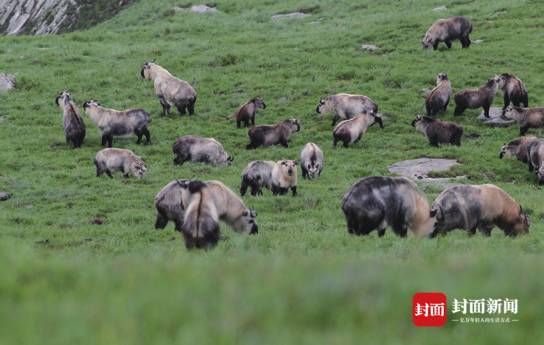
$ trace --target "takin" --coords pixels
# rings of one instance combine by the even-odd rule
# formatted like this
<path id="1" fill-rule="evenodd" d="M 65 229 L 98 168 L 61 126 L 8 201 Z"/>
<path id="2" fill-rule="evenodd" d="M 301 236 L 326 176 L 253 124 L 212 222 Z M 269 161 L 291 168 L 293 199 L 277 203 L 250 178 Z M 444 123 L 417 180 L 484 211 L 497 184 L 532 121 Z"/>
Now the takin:
<path id="1" fill-rule="evenodd" d="M 75 103 L 72 101 L 70 93 L 66 90 L 64 90 L 56 97 L 55 102 L 63 110 L 63 120 L 66 143 L 70 145 L 74 148 L 80 148 L 84 140 L 86 133 L 86 126 Z"/>
<path id="2" fill-rule="evenodd" d="M 324 155 L 322 151 L 317 144 L 309 142 L 305 145 L 301 151 L 300 156 L 300 163 L 302 174 L 303 179 L 312 179 L 316 178 L 320 176 L 324 165 Z"/>
<path id="3" fill-rule="evenodd" d="M 250 192 L 252 196 L 262 195 L 262 189 L 263 187 L 271 190 L 272 171 L 276 163 L 277 162 L 271 161 L 256 160 L 249 163 L 246 167 L 242 173 L 242 178 L 240 190 L 240 194 L 243 196 L 246 194 L 248 187 L 252 190 Z"/>
<path id="4" fill-rule="evenodd" d="M 524 107 L 528 107 L 528 94 L 526 89 L 522 81 L 513 74 L 504 73 L 499 76 L 498 88 L 502 90 L 504 95 L 504 105 L 502 111 L 504 116 L 506 109 L 511 103 L 515 106 L 521 106 L 522 103 Z"/>
<path id="5" fill-rule="evenodd" d="M 455 116 L 461 115 L 467 108 L 473 109 L 483 107 L 485 117 L 489 118 L 489 110 L 498 89 L 498 77 L 495 77 L 488 80 L 487 83 L 479 88 L 467 89 L 461 91 L 455 94 L 454 99 L 456 106 L 454 113 Z"/>
<path id="6" fill-rule="evenodd" d="M 524 163 L 528 163 L 528 148 L 530 143 L 539 139 L 534 136 L 525 136 L 523 137 L 517 138 L 507 143 L 502 146 L 499 154 L 499 158 L 502 159 L 505 157 L 507 158 L 513 156 L 518 160 Z"/>
<path id="7" fill-rule="evenodd" d="M 437 49 L 440 42 L 444 42 L 449 49 L 452 45 L 452 41 L 457 40 L 461 41 L 462 48 L 468 48 L 471 43 L 469 36 L 473 28 L 471 22 L 466 18 L 461 16 L 457 16 L 446 19 L 439 19 L 433 23 L 426 33 L 422 41 L 423 48 L 433 48 L 433 51 Z"/>
<path id="8" fill-rule="evenodd" d="M 521 136 L 525 135 L 530 128 L 539 128 L 544 127 L 544 108 L 523 108 L 511 105 L 506 108 L 505 117 L 509 119 L 514 119 L 519 124 Z"/>
<path id="9" fill-rule="evenodd" d="M 160 230 L 166 227 L 169 221 L 175 222 L 175 230 L 182 231 L 183 222 L 185 210 L 188 204 L 191 194 L 188 189 L 188 186 L 191 180 L 174 180 L 170 182 L 159 191 L 155 197 L 154 204 L 157 211 L 157 215 L 155 225 L 155 229 Z"/>
<path id="10" fill-rule="evenodd" d="M 271 179 L 270 184 L 273 195 L 283 195 L 287 193 L 290 188 L 293 196 L 296 196 L 297 192 L 297 162 L 294 160 L 281 160 L 277 161 L 272 170 L 271 175 Z"/>
<path id="11" fill-rule="evenodd" d="M 128 178 L 130 174 L 139 179 L 143 178 L 147 170 L 147 169 L 142 159 L 134 154 L 131 150 L 115 148 L 106 148 L 99 151 L 96 155 L 94 161 L 96 168 L 96 176 L 99 177 L 105 172 L 110 178 L 113 178 L 112 172 L 121 171 L 124 177 Z"/>
<path id="12" fill-rule="evenodd" d="M 137 137 L 137 144 L 141 143 L 142 136 L 146 136 L 146 143 L 150 144 L 150 133 L 147 127 L 151 120 L 149 113 L 142 109 L 130 109 L 122 111 L 118 111 L 113 109 L 102 107 L 97 101 L 89 100 L 83 104 L 84 111 L 98 127 L 101 132 L 103 146 L 107 145 L 112 148 L 113 136 L 126 136 L 134 133 Z"/>
<path id="13" fill-rule="evenodd" d="M 417 188 L 415 183 L 404 177 L 395 177 L 374 176 L 361 179 L 350 188 L 344 196 L 342 202 L 342 207 L 347 223 L 348 233 L 356 235 L 366 235 L 376 229 L 379 237 L 383 236 L 387 227 L 391 226 L 394 232 L 401 237 L 406 237 L 409 230 L 418 237 L 429 235 L 433 229 L 433 219 L 429 216 L 430 212 L 429 205 L 425 197 Z"/>
<path id="14" fill-rule="evenodd" d="M 281 144 L 284 147 L 288 147 L 288 142 L 292 133 L 299 132 L 301 128 L 298 120 L 294 118 L 289 118 L 275 125 L 262 125 L 253 127 L 248 130 L 248 134 L 250 142 L 246 147 L 248 149 L 254 149 L 260 146 L 264 146 L 264 147 Z"/>
<path id="15" fill-rule="evenodd" d="M 189 83 L 174 76 L 164 68 L 152 62 L 145 62 L 141 70 L 141 74 L 142 78 L 153 81 L 154 85 L 155 94 L 159 101 L 163 109 L 162 114 L 165 115 L 170 114 L 170 108 L 174 105 L 177 109 L 180 115 L 184 115 L 188 109 L 190 116 L 194 114 L 195 105 L 197 98 L 197 94 L 194 88 Z"/>
<path id="16" fill-rule="evenodd" d="M 230 165 L 234 159 L 226 153 L 222 145 L 222 144 L 213 138 L 207 138 L 190 135 L 179 137 L 174 143 L 172 148 L 174 155 L 174 164 L 178 165 L 182 165 L 185 161 L 198 162 L 209 164 L 216 166 L 223 165 Z"/>
<path id="17" fill-rule="evenodd" d="M 540 139 L 541 140 L 536 140 L 530 143 L 528 147 L 528 161 L 529 171 L 534 171 L 537 177 L 539 185 L 544 184 L 544 140 Z"/>
<path id="18" fill-rule="evenodd" d="M 447 188 L 436 198 L 432 205 L 430 214 L 435 220 L 435 225 L 431 237 L 435 237 L 438 233 L 445 233 L 454 229 L 463 229 L 468 231 L 471 235 L 475 234 L 477 227 L 484 236 L 489 236 L 493 227 L 497 226 L 504 231 L 505 235 L 512 236 L 528 233 L 529 229 L 529 220 L 527 215 L 523 212 L 522 207 L 503 190 L 492 184 L 482 185 L 458 185 Z"/>
<path id="19" fill-rule="evenodd" d="M 362 113 L 377 114 L 378 110 L 378 105 L 373 100 L 366 96 L 362 95 L 355 95 L 344 93 L 341 93 L 332 95 L 320 100 L 317 106 L 316 111 L 318 114 L 333 113 L 332 127 L 340 120 L 346 120 Z"/>
<path id="20" fill-rule="evenodd" d="M 447 74 L 443 73 L 438 73 L 436 80 L 436 85 L 428 95 L 427 95 L 425 103 L 427 116 L 435 116 L 440 113 L 445 113 L 451 97 L 452 93 L 452 89 L 450 80 L 448 78 Z"/>
<path id="21" fill-rule="evenodd" d="M 223 221 L 237 232 L 248 234 L 258 234 L 258 226 L 256 222 L 256 212 L 246 207 L 242 200 L 220 181 L 209 181 L 205 182 L 197 181 L 191 181 L 188 186 L 188 189 L 191 194 L 188 205 L 185 210 L 184 222 L 182 226 L 182 232 L 185 242 L 186 248 L 190 249 L 194 248 L 207 249 L 213 248 L 219 240 L 220 231 L 219 220 Z"/>
<path id="22" fill-rule="evenodd" d="M 380 128 L 384 128 L 381 117 L 376 115 L 373 113 L 368 114 L 364 113 L 343 121 L 334 127 L 333 132 L 333 144 L 336 148 L 338 141 L 343 142 L 343 146 L 347 148 L 349 144 L 357 143 L 367 131 L 369 127 L 377 123 L 379 124 Z"/>
<path id="23" fill-rule="evenodd" d="M 236 121 L 237 128 L 241 128 L 242 121 L 245 127 L 250 127 L 250 124 L 254 126 L 255 124 L 255 119 L 256 113 L 258 109 L 266 109 L 266 105 L 264 101 L 260 98 L 257 97 L 250 100 L 239 107 L 235 113 L 233 117 Z"/>
<path id="24" fill-rule="evenodd" d="M 463 128 L 455 123 L 440 120 L 425 116 L 418 116 L 412 121 L 411 125 L 416 128 L 416 130 L 424 134 L 427 138 L 431 146 L 437 147 L 441 144 L 450 144 L 460 146 L 461 144 L 461 139 L 463 132 Z"/>

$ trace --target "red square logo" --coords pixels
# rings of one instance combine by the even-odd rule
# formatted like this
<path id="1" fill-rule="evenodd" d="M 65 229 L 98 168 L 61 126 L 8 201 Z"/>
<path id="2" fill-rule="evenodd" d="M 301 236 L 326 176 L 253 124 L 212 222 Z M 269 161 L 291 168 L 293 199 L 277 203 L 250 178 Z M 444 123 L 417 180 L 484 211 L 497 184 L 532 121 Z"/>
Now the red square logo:
<path id="1" fill-rule="evenodd" d="M 447 299 L 445 294 L 440 292 L 419 292 L 414 294 L 412 306 L 412 320 L 414 325 L 418 327 L 442 327 L 447 321 Z"/>

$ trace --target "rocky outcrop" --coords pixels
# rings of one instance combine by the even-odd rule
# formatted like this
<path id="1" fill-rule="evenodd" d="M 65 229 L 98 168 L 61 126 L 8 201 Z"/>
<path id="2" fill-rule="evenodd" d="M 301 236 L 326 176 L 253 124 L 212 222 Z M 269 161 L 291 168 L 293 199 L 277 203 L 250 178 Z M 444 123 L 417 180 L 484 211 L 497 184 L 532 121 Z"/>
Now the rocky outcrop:
<path id="1" fill-rule="evenodd" d="M 107 19 L 114 15 L 120 10 L 135 0 L 97 0 L 93 1 L 83 0 L 0 0 L 0 34 L 16 35 L 19 34 L 53 34 L 85 28 Z"/>

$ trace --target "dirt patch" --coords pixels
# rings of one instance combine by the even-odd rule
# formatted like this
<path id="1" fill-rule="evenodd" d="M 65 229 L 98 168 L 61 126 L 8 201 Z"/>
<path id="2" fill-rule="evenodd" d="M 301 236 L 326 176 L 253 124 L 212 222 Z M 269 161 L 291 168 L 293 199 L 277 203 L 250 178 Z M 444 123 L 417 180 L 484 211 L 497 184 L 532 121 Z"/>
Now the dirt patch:
<path id="1" fill-rule="evenodd" d="M 490 126 L 499 127 L 506 127 L 511 125 L 515 123 L 515 120 L 509 119 L 502 116 L 502 108 L 496 107 L 491 107 L 489 113 L 489 118 L 485 117 L 484 112 L 481 112 L 477 119 L 481 121 L 485 124 Z"/>
<path id="2" fill-rule="evenodd" d="M 447 7 L 443 5 L 444 6 L 439 6 L 432 9 L 433 11 L 438 12 L 443 11 L 447 11 Z"/>
<path id="3" fill-rule="evenodd" d="M 94 216 L 89 222 L 90 224 L 95 225 L 103 225 L 106 221 L 105 217 L 101 216 Z"/>
<path id="4" fill-rule="evenodd" d="M 393 164 L 388 168 L 390 172 L 407 177 L 420 180 L 423 179 L 430 179 L 428 175 L 432 172 L 441 172 L 448 171 L 455 166 L 459 165 L 458 161 L 453 159 L 433 158 L 420 158 L 418 159 L 401 161 Z"/>

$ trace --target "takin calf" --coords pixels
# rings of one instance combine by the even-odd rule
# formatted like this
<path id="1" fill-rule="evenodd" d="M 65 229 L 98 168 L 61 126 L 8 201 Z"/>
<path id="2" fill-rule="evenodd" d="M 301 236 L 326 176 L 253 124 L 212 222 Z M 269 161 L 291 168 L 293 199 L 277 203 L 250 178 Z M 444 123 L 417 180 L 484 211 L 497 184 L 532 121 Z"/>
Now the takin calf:
<path id="1" fill-rule="evenodd" d="M 483 107 L 485 117 L 489 118 L 489 110 L 498 88 L 498 77 L 495 77 L 488 80 L 486 84 L 479 88 L 467 89 L 461 91 L 455 94 L 454 98 L 456 105 L 454 113 L 455 116 L 461 115 L 467 108 L 473 109 Z"/>
<path id="2" fill-rule="evenodd" d="M 174 164 L 178 165 L 182 165 L 185 161 L 200 162 L 216 166 L 221 165 L 230 165 L 234 159 L 226 153 L 222 145 L 222 144 L 213 138 L 207 138 L 191 135 L 187 135 L 177 139 L 173 145 L 172 149 L 174 154 Z"/>
<path id="3" fill-rule="evenodd" d="M 384 128 L 383 123 L 381 118 L 373 113 L 368 114 L 364 113 L 350 119 L 342 121 L 333 129 L 333 144 L 335 148 L 338 141 L 342 141 L 344 147 L 348 147 L 349 144 L 357 143 L 362 137 L 369 127 L 376 123 L 378 123 L 382 129 Z"/>
<path id="4" fill-rule="evenodd" d="M 300 163 L 302 174 L 303 179 L 312 179 L 316 178 L 320 176 L 324 165 L 324 155 L 322 150 L 314 143 L 307 143 L 303 148 L 300 154 Z"/>
<path id="5" fill-rule="evenodd" d="M 152 62 L 145 62 L 141 70 L 141 74 L 142 78 L 153 81 L 154 85 L 155 93 L 163 109 L 162 115 L 166 115 L 170 113 L 170 109 L 173 104 L 177 109 L 180 115 L 184 115 L 188 109 L 190 115 L 194 115 L 194 108 L 197 98 L 197 94 L 194 88 L 186 81 L 176 78 L 164 68 Z"/>
<path id="6" fill-rule="evenodd" d="M 182 232 L 187 249 L 197 248 L 202 249 L 209 249 L 214 247 L 218 243 L 220 233 L 219 220 L 222 220 L 239 233 L 254 234 L 258 234 L 258 226 L 256 222 L 256 212 L 247 208 L 241 199 L 237 196 L 227 187 L 219 181 L 209 181 L 205 182 L 197 181 L 191 181 L 188 186 L 188 189 L 191 194 L 188 205 L 185 211 L 184 222 L 182 226 Z"/>
<path id="7" fill-rule="evenodd" d="M 416 128 L 416 130 L 423 133 L 427 138 L 431 146 L 437 147 L 441 144 L 450 144 L 460 146 L 461 144 L 461 139 L 463 132 L 463 128 L 455 123 L 440 120 L 425 116 L 418 116 L 412 121 L 411 125 Z"/>
<path id="8" fill-rule="evenodd" d="M 105 172 L 110 178 L 113 178 L 112 172 L 121 171 L 126 179 L 128 178 L 130 173 L 135 177 L 139 179 L 143 178 L 147 169 L 142 159 L 134 154 L 133 152 L 127 149 L 107 148 L 98 152 L 95 157 L 94 162 L 96 169 L 96 176 L 99 177 Z"/>
<path id="9" fill-rule="evenodd" d="M 499 76 L 498 88 L 502 90 L 504 95 L 504 105 L 502 111 L 503 116 L 504 116 L 506 109 L 511 103 L 515 106 L 519 106 L 523 103 L 524 107 L 528 107 L 528 94 L 526 89 L 522 81 L 513 74 L 504 73 Z"/>
<path id="10" fill-rule="evenodd" d="M 469 36 L 473 28 L 471 22 L 466 18 L 461 16 L 457 16 L 446 19 L 439 19 L 433 23 L 426 33 L 422 41 L 423 48 L 433 48 L 433 51 L 437 49 L 440 42 L 444 42 L 449 49 L 452 45 L 452 41 L 459 39 L 463 48 L 468 48 L 471 43 Z"/>
<path id="11" fill-rule="evenodd" d="M 157 215 L 155 225 L 155 229 L 159 230 L 165 228 L 169 221 L 173 221 L 175 225 L 175 230 L 182 231 L 183 222 L 185 210 L 187 206 L 191 195 L 188 189 L 188 185 L 192 181 L 188 180 L 175 180 L 170 182 L 159 191 L 155 197 L 154 204 L 157 211 Z"/>
<path id="12" fill-rule="evenodd" d="M 292 133 L 300 131 L 300 125 L 298 120 L 294 118 L 290 118 L 285 120 L 278 124 L 274 125 L 262 125 L 253 127 L 248 130 L 248 134 L 250 142 L 246 147 L 246 149 L 254 149 L 260 146 L 264 146 L 264 147 L 281 144 L 284 147 L 288 147 L 288 142 Z"/>
<path id="13" fill-rule="evenodd" d="M 499 154 L 499 158 L 502 159 L 505 157 L 509 157 L 514 156 L 520 161 L 524 163 L 528 163 L 528 148 L 530 143 L 538 140 L 538 138 L 534 136 L 526 136 L 517 138 L 507 143 L 502 146 Z"/>
<path id="14" fill-rule="evenodd" d="M 63 120 L 66 143 L 70 145 L 74 148 L 80 148 L 84 140 L 86 133 L 86 126 L 75 103 L 72 101 L 70 93 L 66 90 L 64 90 L 56 97 L 55 102 L 63 111 Z"/>
<path id="15" fill-rule="evenodd" d="M 348 233 L 356 235 L 367 235 L 376 228 L 380 237 L 384 235 L 386 227 L 391 226 L 396 234 L 405 238 L 409 229 L 415 235 L 419 237 L 432 233 L 434 220 L 429 216 L 430 212 L 429 205 L 424 195 L 419 191 L 414 183 L 405 177 L 392 177 L 374 176 L 364 178 L 360 180 L 350 188 L 344 196 L 342 202 L 342 207 L 347 223 Z"/>
<path id="16" fill-rule="evenodd" d="M 540 185 L 544 184 L 544 140 L 540 139 L 531 142 L 528 146 L 528 161 L 529 171 L 534 171 L 537 177 L 538 181 Z"/>
<path id="17" fill-rule="evenodd" d="M 434 116 L 440 113 L 445 113 L 447 109 L 452 92 L 451 82 L 448 78 L 447 74 L 443 73 L 438 73 L 436 80 L 436 85 L 428 95 L 427 95 L 425 103 L 427 116 Z"/>
<path id="18" fill-rule="evenodd" d="M 264 101 L 260 98 L 256 97 L 242 105 L 238 108 L 234 115 L 235 121 L 236 119 L 237 128 L 241 128 L 241 123 L 243 122 L 245 127 L 250 127 L 250 122 L 254 127 L 255 123 L 255 116 L 258 109 L 265 109 L 266 105 Z"/>
<path id="19" fill-rule="evenodd" d="M 147 126 L 151 120 L 149 113 L 142 109 L 130 109 L 122 111 L 118 111 L 113 109 L 102 107 L 97 101 L 89 100 L 83 104 L 84 111 L 98 127 L 101 132 L 103 146 L 107 145 L 112 148 L 113 136 L 125 136 L 134 133 L 137 137 L 137 144 L 141 143 L 142 136 L 146 136 L 146 144 L 150 144 L 150 134 Z"/>
<path id="20" fill-rule="evenodd" d="M 515 106 L 510 105 L 506 108 L 505 117 L 509 119 L 513 119 L 517 121 L 520 127 L 520 135 L 525 135 L 530 128 L 539 128 L 544 127 L 544 108 L 523 108 Z"/>
<path id="21" fill-rule="evenodd" d="M 345 93 L 341 93 L 332 95 L 320 100 L 315 111 L 319 114 L 328 113 L 333 113 L 332 127 L 336 124 L 338 120 L 344 120 L 352 118 L 354 116 L 362 113 L 377 114 L 378 110 L 378 105 L 373 100 L 366 96 L 362 95 L 355 95 Z"/>
<path id="22" fill-rule="evenodd" d="M 528 233 L 529 227 L 529 218 L 523 211 L 520 205 L 503 190 L 492 184 L 483 185 L 458 185 L 447 188 L 439 195 L 432 205 L 430 214 L 436 221 L 431 237 L 435 237 L 439 233 L 444 233 L 456 229 L 466 229 L 471 235 L 475 234 L 477 227 L 484 236 L 490 236 L 491 231 L 495 225 L 504 231 L 505 235 L 512 236 Z"/>

